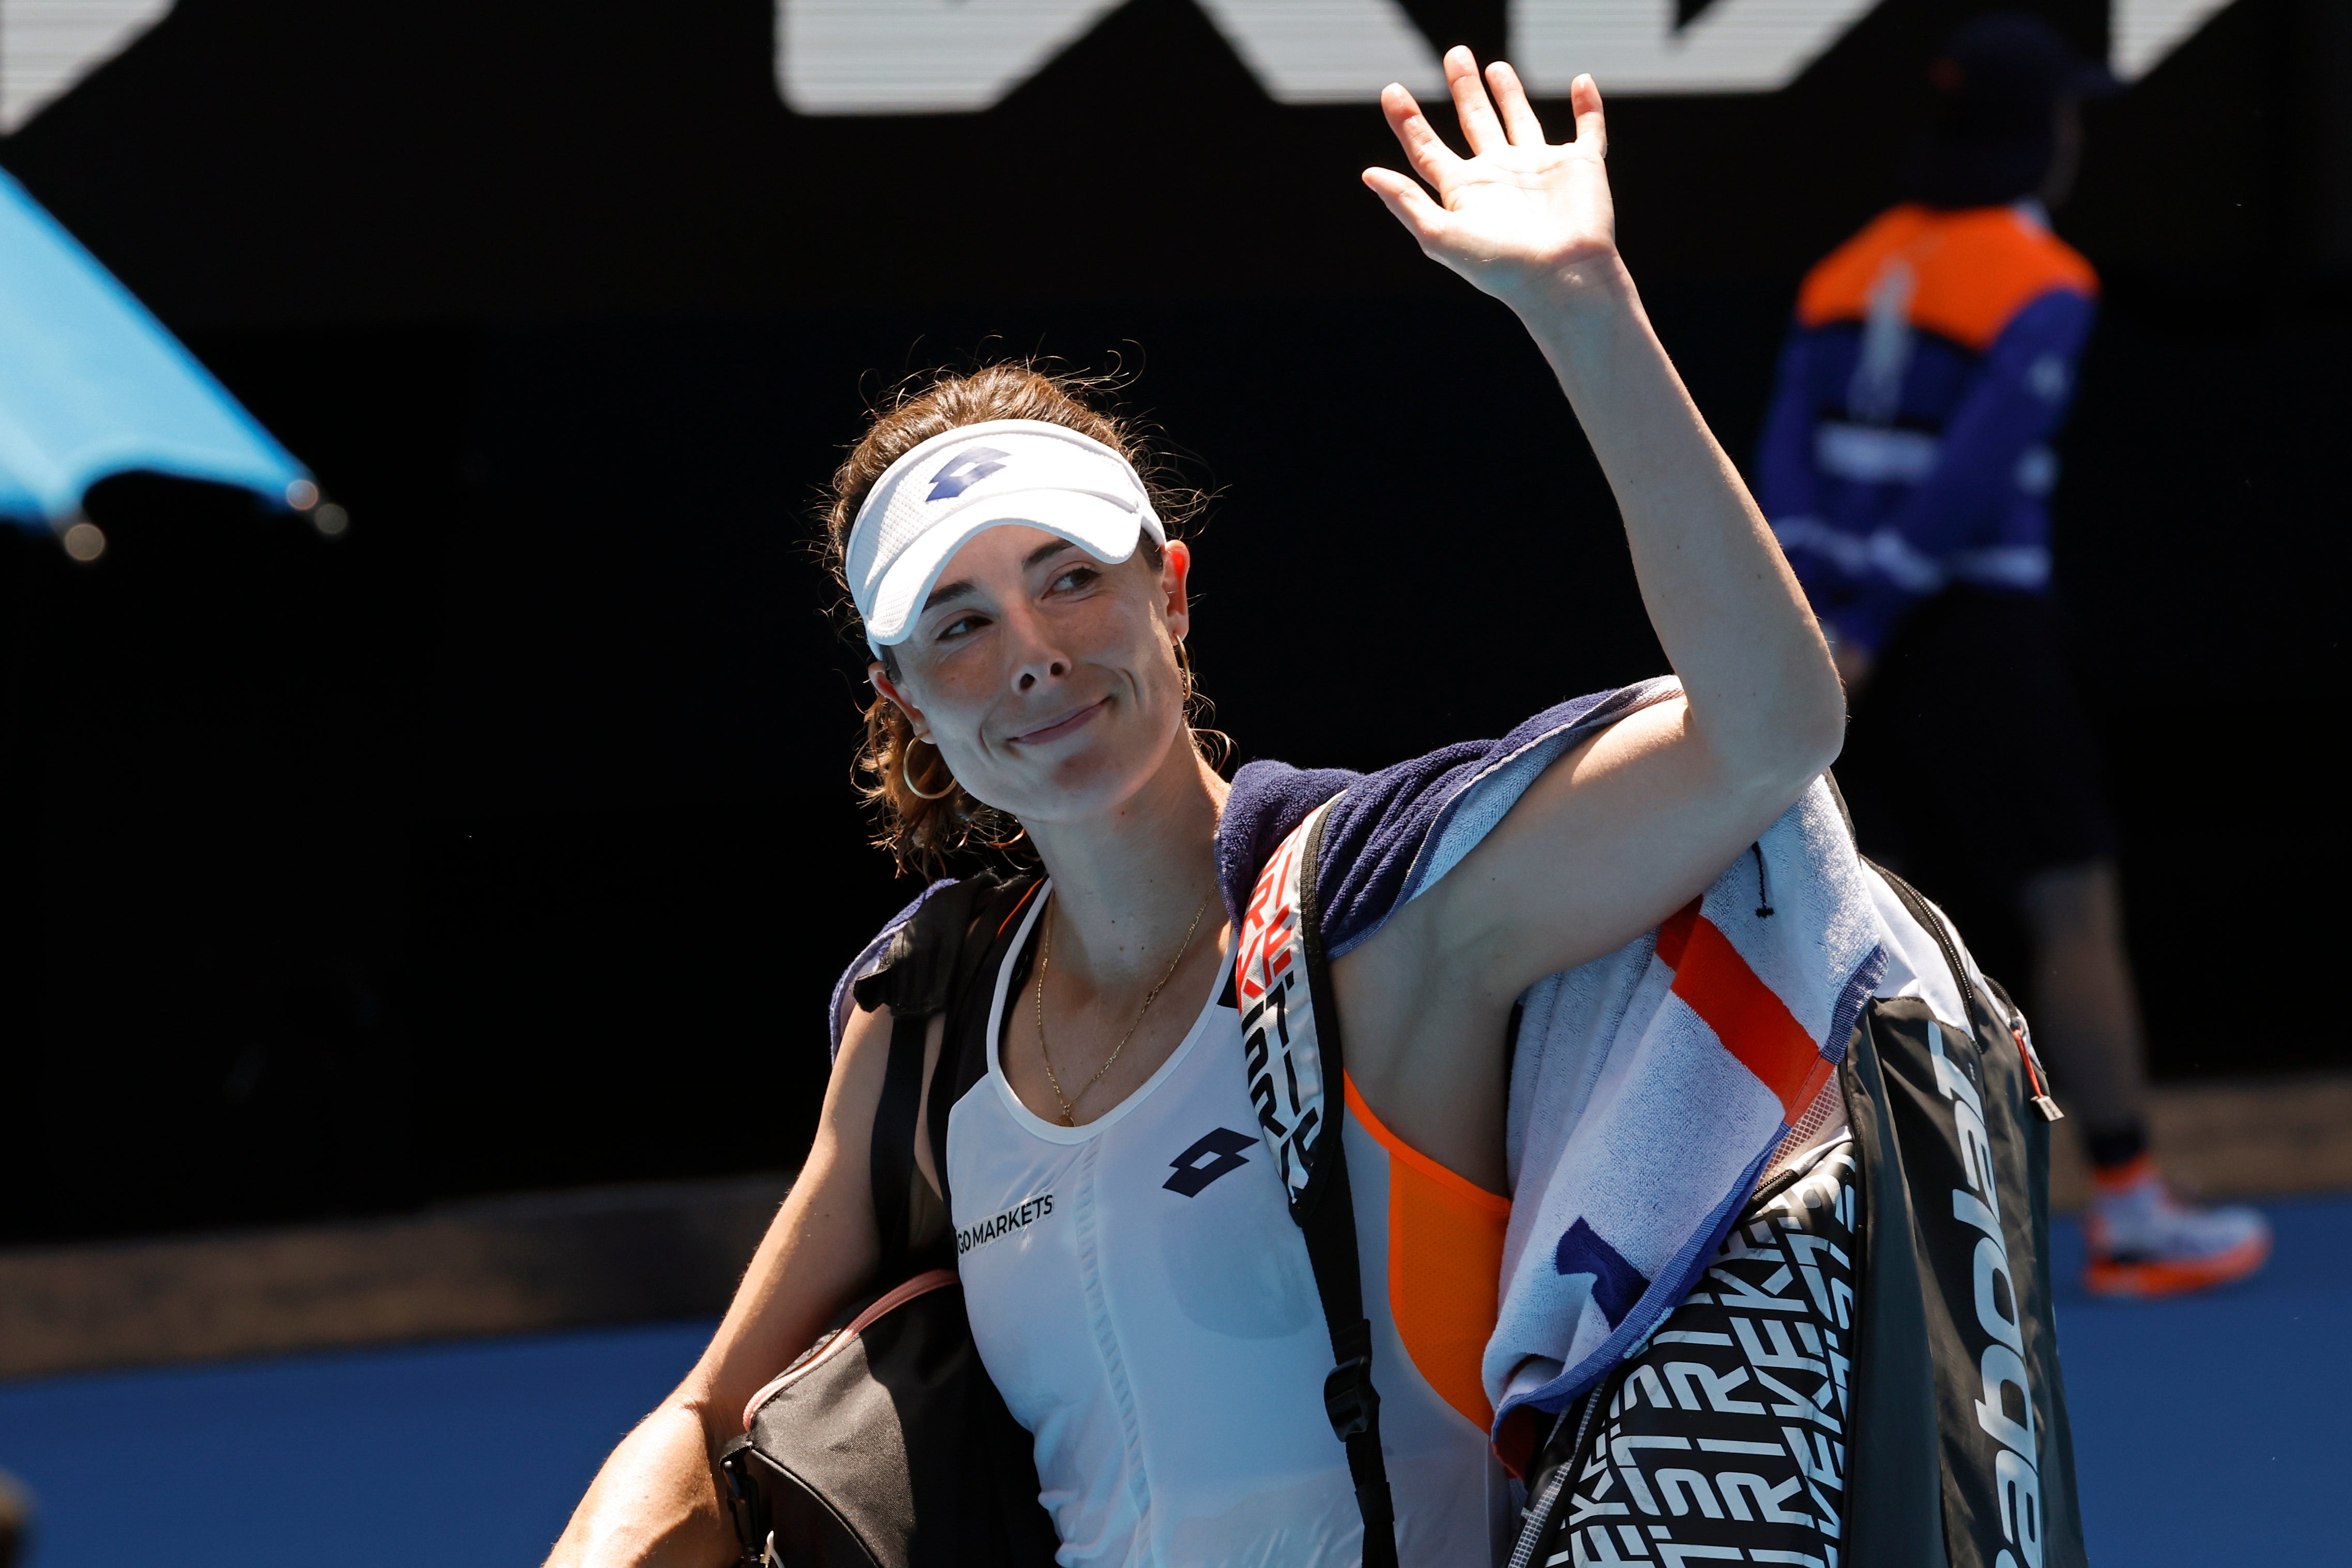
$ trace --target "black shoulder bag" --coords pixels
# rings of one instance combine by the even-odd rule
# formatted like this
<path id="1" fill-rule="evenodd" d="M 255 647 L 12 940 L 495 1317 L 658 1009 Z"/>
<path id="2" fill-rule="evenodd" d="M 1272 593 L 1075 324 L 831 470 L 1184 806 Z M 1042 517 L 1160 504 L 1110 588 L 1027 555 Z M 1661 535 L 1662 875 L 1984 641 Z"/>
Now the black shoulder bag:
<path id="1" fill-rule="evenodd" d="M 1042 1506 L 1030 1436 L 1015 1423 L 981 1363 L 966 1318 L 947 1207 L 919 1177 L 914 1154 L 929 1020 L 944 1013 L 950 1020 L 930 1100 L 935 1163 L 944 1181 L 945 1114 L 964 1089 L 985 1069 L 985 1008 L 960 1005 L 1001 964 L 1021 907 L 1037 883 L 976 878 L 934 896 L 899 933 L 883 967 L 856 984 L 858 1005 L 894 1008 L 889 1056 L 873 1134 L 872 1176 L 886 1288 L 853 1305 L 825 1335 L 750 1401 L 743 1433 L 721 1453 L 721 1469 L 745 1564 L 817 1568 L 1049 1568 L 1058 1542 Z"/>

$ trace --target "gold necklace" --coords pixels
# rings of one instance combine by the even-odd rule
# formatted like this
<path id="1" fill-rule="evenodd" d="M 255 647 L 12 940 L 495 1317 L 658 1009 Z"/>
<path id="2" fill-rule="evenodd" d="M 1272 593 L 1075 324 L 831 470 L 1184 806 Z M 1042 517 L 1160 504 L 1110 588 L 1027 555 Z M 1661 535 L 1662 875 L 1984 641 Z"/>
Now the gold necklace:
<path id="1" fill-rule="evenodd" d="M 1040 959 L 1034 1009 L 1040 1052 L 1052 1090 L 1061 1109 L 1060 1125 L 1074 1127 L 1076 1104 L 1103 1079 L 1139 1028 L 1157 997 L 1171 979 L 1188 951 L 1213 891 L 1202 900 L 1168 970 L 1146 995 L 1133 1023 L 1114 1049 L 1075 1098 L 1065 1094 L 1051 1059 L 1045 1029 L 1044 992 L 1050 961 L 1055 910 L 1049 905 Z"/>

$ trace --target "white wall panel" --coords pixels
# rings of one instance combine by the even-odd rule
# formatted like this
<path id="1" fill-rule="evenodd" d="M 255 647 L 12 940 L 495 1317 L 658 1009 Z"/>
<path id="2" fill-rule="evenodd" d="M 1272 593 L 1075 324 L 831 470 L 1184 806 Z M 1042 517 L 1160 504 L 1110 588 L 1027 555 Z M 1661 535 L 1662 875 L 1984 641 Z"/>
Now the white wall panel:
<path id="1" fill-rule="evenodd" d="M 808 114 L 876 114 L 976 111 L 990 108 L 1033 75 L 1125 0 L 778 0 L 776 73 L 787 106 Z"/>
<path id="2" fill-rule="evenodd" d="M 2228 6 L 2231 0 L 2115 0 L 2111 15 L 2111 65 L 2118 76 L 2128 81 L 2143 76 L 2196 32 L 2208 19 Z"/>
<path id="3" fill-rule="evenodd" d="M 1511 59 L 1533 91 L 1564 95 L 1577 74 L 1591 72 L 1605 95 L 1772 90 L 1786 84 L 1873 8 L 1879 0 L 1717 0 L 1685 27 L 1675 29 L 1675 0 L 1515 0 L 1509 11 Z"/>
<path id="4" fill-rule="evenodd" d="M 1125 0 L 777 0 L 776 78 L 785 101 L 797 111 L 818 114 L 975 112 L 999 102 Z M 1510 56 L 1535 91 L 1561 94 L 1578 72 L 1591 71 L 1609 93 L 1769 91 L 1786 84 L 1877 4 L 1879 0 L 1717 0 L 1686 27 L 1675 28 L 1675 0 L 1512 0 L 1509 23 Z M 1435 52 L 1394 0 L 1196 0 L 1273 98 L 1289 103 L 1370 101 L 1387 81 L 1401 80 L 1425 96 L 1443 89 Z M 0 0 L 0 133 L 13 131 L 160 20 L 173 0 Z M 2231 0 L 2113 0 L 2113 64 L 2127 80 L 2147 73 Z"/>
<path id="5" fill-rule="evenodd" d="M 1272 98 L 1288 103 L 1372 101 L 1389 82 L 1402 82 L 1420 96 L 1444 91 L 1444 77 L 1436 52 L 1394 0 L 1197 0 Z"/>
<path id="6" fill-rule="evenodd" d="M 174 0 L 0 0 L 0 133 L 10 132 L 143 33 L 169 12 Z"/>

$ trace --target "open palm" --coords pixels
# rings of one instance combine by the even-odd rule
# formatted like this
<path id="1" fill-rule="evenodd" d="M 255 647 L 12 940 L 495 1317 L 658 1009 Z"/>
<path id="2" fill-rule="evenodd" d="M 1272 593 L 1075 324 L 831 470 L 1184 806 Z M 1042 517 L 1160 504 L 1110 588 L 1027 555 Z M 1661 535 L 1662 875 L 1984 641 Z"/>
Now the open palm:
<path id="1" fill-rule="evenodd" d="M 1492 295 L 1516 304 L 1615 258 L 1613 206 L 1605 170 L 1606 134 L 1600 93 L 1591 76 L 1580 76 L 1570 88 L 1577 138 L 1567 145 L 1550 145 L 1516 72 L 1503 61 L 1487 66 L 1484 81 L 1469 49 L 1456 46 L 1444 59 L 1448 83 L 1472 155 L 1463 159 L 1437 134 L 1407 89 L 1393 84 L 1382 92 L 1382 108 L 1413 172 L 1436 191 L 1435 200 L 1413 178 L 1384 167 L 1366 170 L 1362 178 L 1419 241 L 1424 252 Z"/>

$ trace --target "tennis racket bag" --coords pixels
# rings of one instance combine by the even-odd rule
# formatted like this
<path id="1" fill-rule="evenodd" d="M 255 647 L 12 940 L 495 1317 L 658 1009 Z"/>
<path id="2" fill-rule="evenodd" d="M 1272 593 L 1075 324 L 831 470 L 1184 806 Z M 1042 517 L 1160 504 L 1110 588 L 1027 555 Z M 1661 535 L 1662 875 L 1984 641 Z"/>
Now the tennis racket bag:
<path id="1" fill-rule="evenodd" d="M 1896 876 L 1879 873 L 1937 949 L 1960 994 L 1965 1019 L 1945 1018 L 1918 996 L 1874 997 L 1860 1011 L 1839 1074 L 1853 1137 L 1863 1238 L 1851 1404 L 1823 1479 L 1843 1511 L 1840 1560 L 1857 1568 L 2082 1568 L 2085 1557 L 2053 1311 L 2048 1231 L 2049 1123 L 2059 1117 L 2021 1016 L 2000 987 L 1977 976 L 1943 913 Z M 1511 1567 L 1591 1561 L 1568 1501 L 1591 1455 L 1591 1437 L 1622 1370 L 1567 1410 L 1527 1477 L 1531 1505 L 1510 1560 Z"/>

